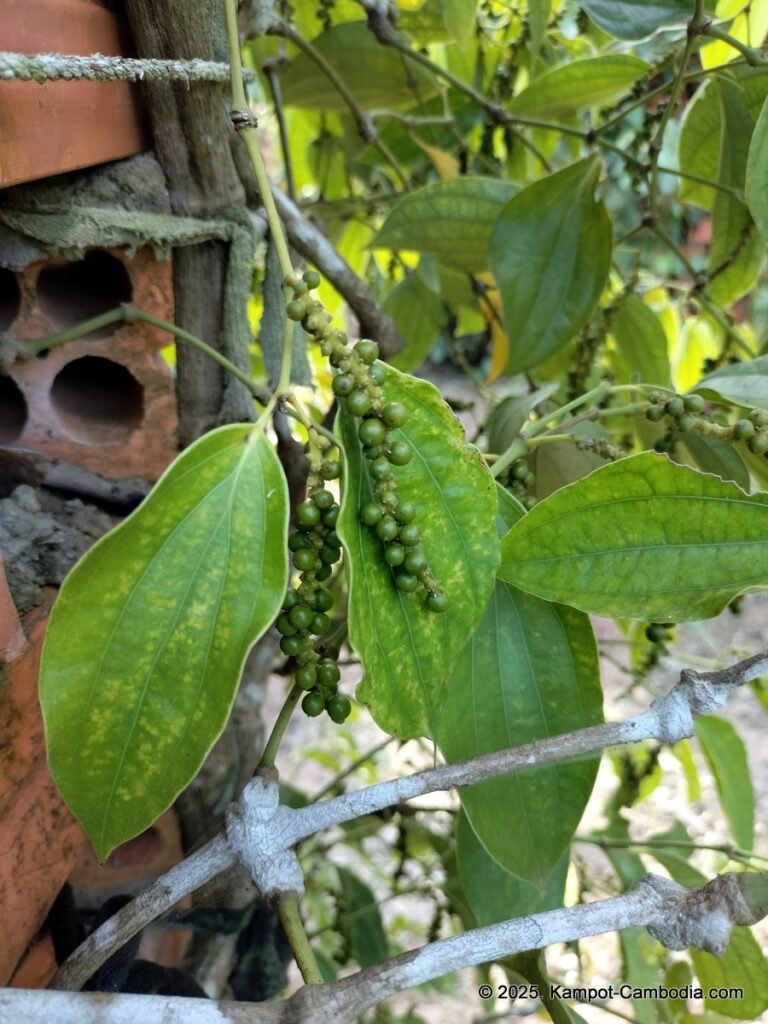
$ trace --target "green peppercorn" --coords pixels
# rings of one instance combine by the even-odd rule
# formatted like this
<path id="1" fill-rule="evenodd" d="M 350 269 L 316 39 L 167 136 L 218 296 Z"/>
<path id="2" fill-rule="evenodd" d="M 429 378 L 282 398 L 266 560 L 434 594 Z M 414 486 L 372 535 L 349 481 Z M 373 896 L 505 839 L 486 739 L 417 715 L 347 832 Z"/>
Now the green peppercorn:
<path id="1" fill-rule="evenodd" d="M 283 613 L 278 618 L 276 622 L 276 629 L 284 636 L 293 636 L 297 631 L 297 626 L 292 621 L 287 613 Z"/>
<path id="2" fill-rule="evenodd" d="M 384 516 L 379 522 L 376 527 L 376 532 L 380 539 L 384 541 L 390 541 L 394 540 L 398 533 L 398 526 L 395 520 L 390 516 Z"/>
<path id="3" fill-rule="evenodd" d="M 328 688 L 334 687 L 338 682 L 340 678 L 340 671 L 337 664 L 331 659 L 321 659 L 317 667 L 318 683 L 322 686 Z"/>
<path id="4" fill-rule="evenodd" d="M 371 410 L 371 399 L 367 392 L 359 388 L 355 388 L 346 399 L 346 408 L 351 415 L 357 417 L 362 417 Z"/>
<path id="5" fill-rule="evenodd" d="M 293 607 L 288 614 L 292 623 L 299 629 L 308 629 L 312 622 L 314 615 L 312 608 L 307 604 L 300 604 Z"/>
<path id="6" fill-rule="evenodd" d="M 667 414 L 675 418 L 681 416 L 685 411 L 685 405 L 683 400 L 680 396 L 676 396 L 668 400 L 665 404 L 665 409 Z"/>
<path id="7" fill-rule="evenodd" d="M 325 709 L 325 700 L 322 695 L 315 691 L 311 691 L 303 698 L 301 706 L 306 715 L 310 717 L 318 717 Z"/>
<path id="8" fill-rule="evenodd" d="M 678 430 L 682 433 L 687 432 L 694 428 L 695 419 L 692 415 L 684 414 L 678 418 L 677 423 Z"/>
<path id="9" fill-rule="evenodd" d="M 341 541 L 336 531 L 331 529 L 326 532 L 324 540 L 327 546 L 341 548 Z"/>
<path id="10" fill-rule="evenodd" d="M 295 634 L 290 636 L 283 636 L 280 642 L 281 651 L 288 656 L 296 656 L 304 647 L 305 640 Z"/>
<path id="11" fill-rule="evenodd" d="M 733 429 L 733 435 L 736 440 L 747 440 L 751 438 L 755 435 L 755 426 L 750 420 L 744 419 L 736 422 Z"/>
<path id="12" fill-rule="evenodd" d="M 338 478 L 341 474 L 341 464 L 339 460 L 333 459 L 329 459 L 322 462 L 320 468 L 320 474 L 323 479 L 328 480 L 332 480 Z"/>
<path id="13" fill-rule="evenodd" d="M 326 702 L 326 709 L 330 718 L 337 724 L 342 724 L 349 716 L 351 712 L 351 704 L 348 698 L 342 695 L 336 694 Z"/>
<path id="14" fill-rule="evenodd" d="M 354 347 L 354 351 L 365 364 L 372 365 L 378 359 L 379 351 L 377 343 L 370 340 L 365 339 L 358 342 Z"/>
<path id="15" fill-rule="evenodd" d="M 426 603 L 428 608 L 433 612 L 440 613 L 446 611 L 449 605 L 449 600 L 447 595 L 441 591 L 437 591 L 428 594 Z"/>
<path id="16" fill-rule="evenodd" d="M 317 507 L 322 511 L 327 511 L 334 503 L 334 498 L 331 492 L 323 489 L 315 492 L 312 496 L 312 500 Z"/>
<path id="17" fill-rule="evenodd" d="M 371 474 L 375 480 L 382 481 L 391 477 L 392 472 L 388 458 L 385 456 L 380 456 L 372 462 L 370 468 Z"/>
<path id="18" fill-rule="evenodd" d="M 413 524 L 402 525 L 399 532 L 399 539 L 402 544 L 407 547 L 414 547 L 420 542 L 421 536 L 417 525 Z"/>
<path id="19" fill-rule="evenodd" d="M 387 376 L 387 370 L 385 364 L 377 362 L 369 367 L 369 375 L 372 381 L 379 386 L 383 384 Z"/>
<path id="20" fill-rule="evenodd" d="M 363 456 L 369 460 L 373 460 L 384 454 L 385 449 L 383 445 L 379 444 L 371 446 L 366 445 L 363 449 Z"/>
<path id="21" fill-rule="evenodd" d="M 750 451 L 756 454 L 764 454 L 768 449 L 768 434 L 764 433 L 759 433 L 747 441 Z"/>
<path id="22" fill-rule="evenodd" d="M 303 320 L 306 314 L 306 306 L 304 302 L 299 299 L 294 299 L 286 304 L 286 314 L 288 318 L 294 321 L 299 321 Z"/>
<path id="23" fill-rule="evenodd" d="M 358 437 L 363 444 L 368 446 L 381 445 L 384 441 L 386 437 L 386 429 L 384 423 L 376 417 L 363 420 L 358 429 Z"/>
<path id="24" fill-rule="evenodd" d="M 515 461 L 510 468 L 510 476 L 520 481 L 524 481 L 528 473 L 528 468 L 524 461 Z"/>
<path id="25" fill-rule="evenodd" d="M 315 568 L 317 560 L 314 550 L 310 548 L 303 548 L 295 552 L 293 559 L 293 564 L 299 572 L 308 572 Z"/>
<path id="26" fill-rule="evenodd" d="M 310 542 L 304 533 L 294 533 L 289 537 L 288 542 L 289 549 L 294 552 L 310 546 Z"/>
<path id="27" fill-rule="evenodd" d="M 309 289 L 306 283 L 302 280 L 298 280 L 290 286 L 293 288 L 294 294 L 297 297 L 301 297 L 307 295 Z"/>
<path id="28" fill-rule="evenodd" d="M 398 503 L 397 509 L 395 514 L 398 521 L 402 524 L 410 523 L 416 517 L 416 507 L 411 501 L 402 501 Z"/>
<path id="29" fill-rule="evenodd" d="M 697 394 L 683 396 L 685 410 L 691 413 L 698 414 L 704 411 L 706 404 L 705 399 L 701 396 Z"/>
<path id="30" fill-rule="evenodd" d="M 308 664 L 296 670 L 295 677 L 295 681 L 298 686 L 305 690 L 312 690 L 317 681 L 317 670 L 314 664 Z"/>
<path id="31" fill-rule="evenodd" d="M 651 405 L 646 409 L 645 414 L 646 419 L 652 422 L 657 422 L 661 420 L 665 414 L 665 407 L 658 405 Z"/>
<path id="32" fill-rule="evenodd" d="M 415 591 L 418 585 L 418 580 L 416 576 L 406 572 L 399 572 L 395 578 L 395 583 L 398 590 L 405 593 L 411 593 Z"/>
<path id="33" fill-rule="evenodd" d="M 320 636 L 325 635 L 329 630 L 331 626 L 331 620 L 325 613 L 319 612 L 314 615 L 310 628 L 310 632 L 315 635 Z"/>
<path id="34" fill-rule="evenodd" d="M 388 458 L 390 463 L 396 466 L 404 466 L 411 460 L 413 453 L 411 446 L 406 441 L 398 440 L 391 445 Z"/>
<path id="35" fill-rule="evenodd" d="M 332 574 L 332 566 L 325 564 L 321 564 L 321 566 L 315 570 L 315 577 L 317 581 L 324 582 L 329 579 Z"/>
<path id="36" fill-rule="evenodd" d="M 295 516 L 296 522 L 301 530 L 310 530 L 320 522 L 321 516 L 321 511 L 313 502 L 309 501 L 299 506 L 296 510 Z"/>
<path id="37" fill-rule="evenodd" d="M 328 545 L 324 545 L 320 550 L 319 555 L 321 562 L 327 565 L 332 565 L 339 561 L 341 557 L 341 552 L 340 548 Z"/>
<path id="38" fill-rule="evenodd" d="M 332 528 L 336 525 L 341 507 L 337 504 L 334 504 L 323 514 L 322 519 L 323 524 L 327 527 Z"/>
<path id="39" fill-rule="evenodd" d="M 289 610 L 300 602 L 299 596 L 295 590 L 291 589 L 287 591 L 287 592 L 282 605 L 283 609 Z"/>
<path id="40" fill-rule="evenodd" d="M 407 572 L 413 575 L 419 576 L 426 572 L 428 565 L 427 558 L 422 552 L 416 551 L 409 551 L 406 555 L 404 561 L 404 567 Z"/>
<path id="41" fill-rule="evenodd" d="M 389 565 L 394 567 L 402 564 L 405 560 L 405 550 L 403 546 L 399 544 L 391 544 L 386 549 L 384 555 L 385 560 Z"/>
<path id="42" fill-rule="evenodd" d="M 351 394 L 355 387 L 354 378 L 349 374 L 340 374 L 334 377 L 332 384 L 332 389 L 335 395 L 339 397 L 346 397 Z"/>
<path id="43" fill-rule="evenodd" d="M 333 606 L 333 597 L 329 590 L 321 589 L 316 592 L 314 609 L 319 612 L 326 612 Z"/>
<path id="44" fill-rule="evenodd" d="M 313 290 L 319 287 L 321 280 L 320 274 L 315 270 L 305 270 L 302 276 L 308 288 Z"/>
<path id="45" fill-rule="evenodd" d="M 757 409 L 752 409 L 748 415 L 750 420 L 758 427 L 768 426 L 768 412 Z"/>
<path id="46" fill-rule="evenodd" d="M 383 514 L 381 507 L 377 504 L 373 502 L 368 502 L 362 506 L 359 513 L 360 521 L 365 525 L 372 527 L 376 525 L 382 518 Z"/>
<path id="47" fill-rule="evenodd" d="M 392 429 L 402 427 L 408 418 L 408 411 L 405 406 L 400 402 L 395 401 L 386 403 L 382 410 L 381 417 L 387 427 Z"/>

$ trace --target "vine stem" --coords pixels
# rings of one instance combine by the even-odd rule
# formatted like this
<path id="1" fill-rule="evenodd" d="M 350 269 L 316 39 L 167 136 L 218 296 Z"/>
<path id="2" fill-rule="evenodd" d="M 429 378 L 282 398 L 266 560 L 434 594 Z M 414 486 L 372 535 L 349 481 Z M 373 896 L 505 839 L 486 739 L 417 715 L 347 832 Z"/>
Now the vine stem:
<path id="1" fill-rule="evenodd" d="M 291 716 L 304 692 L 295 682 L 290 690 L 276 719 L 256 770 L 258 773 L 262 768 L 274 766 L 276 755 Z"/>
<path id="2" fill-rule="evenodd" d="M 201 350 L 230 374 L 246 386 L 254 398 L 263 406 L 269 401 L 250 376 L 233 363 L 228 358 L 198 337 L 178 326 L 128 304 L 123 304 L 115 309 L 82 322 L 56 334 L 26 342 L 25 349 L 30 356 L 35 356 L 49 349 L 79 338 L 105 326 L 123 321 L 127 323 L 142 322 L 161 329 Z"/>
<path id="3" fill-rule="evenodd" d="M 671 87 L 667 103 L 656 133 L 650 144 L 651 170 L 649 189 L 649 208 L 655 213 L 658 196 L 659 178 L 659 169 L 658 160 L 667 128 L 681 92 L 689 61 L 696 45 L 696 37 L 702 34 L 707 24 L 703 11 L 705 0 L 694 0 L 693 14 L 688 24 L 686 40 L 679 68 Z"/>
<path id="4" fill-rule="evenodd" d="M 280 265 L 284 278 L 292 277 L 294 270 L 282 224 L 272 195 L 271 186 L 261 152 L 254 119 L 250 112 L 244 84 L 236 6 L 236 0 L 224 0 L 224 5 L 231 73 L 231 88 L 233 121 L 244 142 L 253 166 L 261 199 L 264 206 L 268 223 L 275 245 Z M 289 374 L 291 364 L 288 359 Z"/>
<path id="5" fill-rule="evenodd" d="M 293 952 L 302 977 L 306 984 L 323 984 L 323 978 L 311 948 L 307 934 L 300 913 L 298 898 L 296 893 L 286 893 L 278 899 L 277 910 L 279 919 Z"/>
<path id="6" fill-rule="evenodd" d="M 768 59 L 761 54 L 760 51 L 742 42 L 719 27 L 714 25 L 708 25 L 705 30 L 704 34 L 713 38 L 720 40 L 733 48 L 742 54 L 748 65 L 755 67 L 763 67 L 768 66 Z"/>

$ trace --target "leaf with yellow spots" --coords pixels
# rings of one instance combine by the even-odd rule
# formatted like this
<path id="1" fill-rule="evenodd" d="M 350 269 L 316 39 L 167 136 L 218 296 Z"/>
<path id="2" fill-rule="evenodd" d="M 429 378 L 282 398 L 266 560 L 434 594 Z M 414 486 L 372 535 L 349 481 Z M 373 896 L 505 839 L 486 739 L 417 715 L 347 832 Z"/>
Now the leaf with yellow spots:
<path id="1" fill-rule="evenodd" d="M 284 474 L 272 446 L 250 423 L 214 430 L 185 451 L 165 473 L 143 505 L 89 551 L 65 580 L 51 615 L 41 666 L 41 694 L 51 772 L 66 802 L 87 833 L 102 860 L 120 843 L 148 828 L 192 779 L 227 721 L 247 652 L 278 613 L 288 580 L 287 546 L 288 500 Z"/>
<path id="2" fill-rule="evenodd" d="M 384 561 L 382 545 L 374 530 L 359 522 L 360 505 L 372 500 L 372 488 L 357 435 L 357 421 L 342 411 L 338 427 L 346 455 L 345 487 L 337 530 L 345 547 L 349 586 L 349 637 L 362 662 L 365 674 L 357 694 L 383 729 L 404 739 L 427 734 L 436 719 L 444 686 L 458 655 L 483 614 L 499 562 L 499 542 L 495 525 L 497 500 L 495 484 L 478 451 L 466 443 L 462 427 L 433 385 L 388 368 L 384 389 L 387 400 L 401 402 L 409 412 L 408 421 L 394 435 L 409 442 L 414 454 L 408 465 L 395 469 L 398 500 L 413 502 L 424 551 L 450 602 L 448 610 L 440 615 L 427 610 L 422 593 L 401 593 L 394 585 L 393 571 Z"/>

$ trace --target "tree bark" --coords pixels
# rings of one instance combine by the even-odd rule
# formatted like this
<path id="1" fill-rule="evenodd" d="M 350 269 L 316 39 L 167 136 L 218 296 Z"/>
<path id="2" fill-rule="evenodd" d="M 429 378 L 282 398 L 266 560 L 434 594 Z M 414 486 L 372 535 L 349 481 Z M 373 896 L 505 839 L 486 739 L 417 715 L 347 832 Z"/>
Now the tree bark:
<path id="1" fill-rule="evenodd" d="M 157 156 L 166 175 L 173 213 L 184 216 L 217 218 L 243 208 L 245 196 L 230 152 L 232 131 L 227 111 L 226 86 L 208 83 L 154 83 L 143 85 Z M 125 8 L 138 57 L 227 60 L 222 4 L 217 0 L 125 0 Z M 223 347 L 225 285 L 230 245 L 214 241 L 175 250 L 173 267 L 176 323 L 218 349 Z M 183 447 L 220 422 L 225 393 L 229 386 L 222 370 L 196 349 L 179 345 L 177 358 L 180 440 Z M 243 395 L 236 403 L 239 416 L 247 419 L 253 403 Z"/>

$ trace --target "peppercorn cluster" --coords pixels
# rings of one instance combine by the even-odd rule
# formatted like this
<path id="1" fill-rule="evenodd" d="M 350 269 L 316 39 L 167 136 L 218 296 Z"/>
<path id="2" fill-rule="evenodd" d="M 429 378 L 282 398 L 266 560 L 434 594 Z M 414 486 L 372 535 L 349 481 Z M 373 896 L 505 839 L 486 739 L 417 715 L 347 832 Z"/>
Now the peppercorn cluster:
<path id="1" fill-rule="evenodd" d="M 331 456 L 331 443 L 320 436 L 315 442 L 320 455 L 308 479 L 308 499 L 297 508 L 294 515 L 295 532 L 289 537 L 289 547 L 293 554 L 293 562 L 300 575 L 298 585 L 287 592 L 276 626 L 281 635 L 281 651 L 296 660 L 295 683 L 307 692 L 302 701 L 302 708 L 309 717 L 319 716 L 325 709 L 333 721 L 341 724 L 350 714 L 351 704 L 347 697 L 338 693 L 339 669 L 334 658 L 324 654 L 322 639 L 331 629 L 331 620 L 328 614 L 333 604 L 333 596 L 324 584 L 331 578 L 333 565 L 341 559 L 341 545 L 335 530 L 340 508 L 331 491 L 325 488 L 325 481 L 337 478 L 340 474 L 340 462 Z"/>
<path id="2" fill-rule="evenodd" d="M 715 436 L 727 442 L 744 441 L 752 454 L 768 456 L 768 412 L 753 408 L 746 417 L 730 423 L 725 413 L 705 414 L 706 400 L 700 395 L 676 395 L 671 398 L 654 391 L 649 396 L 649 405 L 644 415 L 652 422 L 658 422 L 666 418 L 670 421 L 668 431 L 654 443 L 654 449 L 660 452 L 671 451 L 679 434 L 695 430 L 702 434 Z"/>
<path id="3" fill-rule="evenodd" d="M 537 503 L 532 491 L 535 480 L 535 475 L 528 465 L 525 459 L 516 459 L 510 466 L 507 472 L 506 483 L 507 488 L 514 494 L 525 508 L 529 510 Z"/>
<path id="4" fill-rule="evenodd" d="M 420 531 L 416 522 L 417 511 L 412 502 L 398 500 L 394 469 L 408 464 L 414 454 L 408 442 L 392 435 L 407 422 L 408 410 L 400 401 L 386 401 L 382 387 L 387 373 L 386 367 L 378 361 L 379 349 L 373 340 L 360 340 L 351 348 L 346 333 L 331 328 L 331 318 L 320 302 L 311 298 L 308 293 L 319 285 L 320 278 L 316 271 L 306 271 L 301 280 L 292 277 L 285 282 L 293 289 L 294 297 L 286 306 L 288 317 L 300 322 L 305 331 L 314 337 L 336 371 L 332 386 L 334 394 L 350 416 L 360 421 L 357 430 L 373 491 L 374 500 L 365 504 L 360 511 L 361 522 L 375 531 L 383 546 L 384 560 L 392 570 L 395 587 L 405 594 L 423 590 L 427 608 L 436 613 L 448 608 L 448 597 L 431 571 L 427 557 L 422 548 Z"/>

